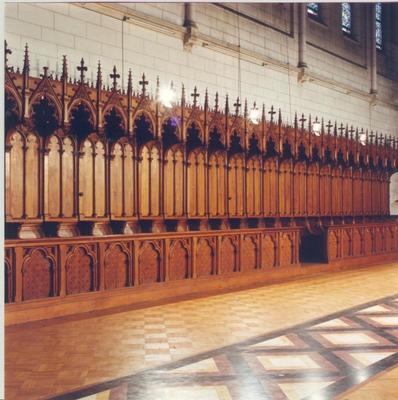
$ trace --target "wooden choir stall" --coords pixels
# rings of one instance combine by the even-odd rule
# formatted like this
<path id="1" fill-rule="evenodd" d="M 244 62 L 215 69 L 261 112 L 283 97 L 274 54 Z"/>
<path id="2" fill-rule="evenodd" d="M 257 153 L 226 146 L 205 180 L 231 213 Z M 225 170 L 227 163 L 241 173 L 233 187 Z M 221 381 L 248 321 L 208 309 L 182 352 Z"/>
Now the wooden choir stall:
<path id="1" fill-rule="evenodd" d="M 110 75 L 112 86 L 106 88 L 99 63 L 95 82 L 88 82 L 83 58 L 78 68 L 79 80 L 70 79 L 66 57 L 63 58 L 61 76 L 50 75 L 46 66 L 40 77 L 31 76 L 27 46 L 22 70 L 7 66 L 7 55 L 12 51 L 6 47 L 5 90 L 5 209 L 6 216 L 5 272 L 6 323 L 10 324 L 79 312 L 238 287 L 246 284 L 272 281 L 352 265 L 358 257 L 377 260 L 396 258 L 398 247 L 398 223 L 389 216 L 389 178 L 397 169 L 398 152 L 396 139 L 349 127 L 296 116 L 292 127 L 283 123 L 280 110 L 251 107 L 237 99 L 233 105 L 228 96 L 222 105 L 217 93 L 211 107 L 208 92 L 200 95 L 196 88 L 188 95 L 183 87 L 178 100 L 168 108 L 160 100 L 160 82 L 156 81 L 154 94 L 149 93 L 145 75 L 135 83 L 130 70 L 126 90 L 119 87 L 116 66 Z"/>

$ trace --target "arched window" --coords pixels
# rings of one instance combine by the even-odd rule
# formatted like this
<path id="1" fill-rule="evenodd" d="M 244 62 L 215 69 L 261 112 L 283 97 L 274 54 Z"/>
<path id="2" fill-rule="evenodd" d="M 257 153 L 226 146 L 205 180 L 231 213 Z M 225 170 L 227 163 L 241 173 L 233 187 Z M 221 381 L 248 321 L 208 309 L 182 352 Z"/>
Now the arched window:
<path id="1" fill-rule="evenodd" d="M 341 28 L 344 33 L 348 35 L 352 35 L 352 6 L 351 4 L 347 2 L 343 2 L 341 11 L 342 13 L 342 26 Z"/>
<path id="2" fill-rule="evenodd" d="M 316 17 L 320 18 L 320 3 L 308 3 L 307 6 L 307 12 L 309 16 Z"/>
<path id="3" fill-rule="evenodd" d="M 382 16 L 382 4 L 383 3 L 379 2 L 375 4 L 375 8 L 376 38 L 376 48 L 380 50 L 384 49 L 383 48 L 383 37 Z"/>

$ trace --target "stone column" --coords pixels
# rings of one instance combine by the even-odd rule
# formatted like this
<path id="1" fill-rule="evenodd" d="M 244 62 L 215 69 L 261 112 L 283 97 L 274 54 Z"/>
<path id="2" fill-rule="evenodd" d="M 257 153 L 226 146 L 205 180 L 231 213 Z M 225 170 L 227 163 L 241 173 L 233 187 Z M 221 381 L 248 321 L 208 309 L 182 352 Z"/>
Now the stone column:
<path id="1" fill-rule="evenodd" d="M 191 3 L 185 3 L 184 6 L 185 13 L 184 20 L 184 27 L 186 28 L 186 32 L 184 36 L 183 43 L 184 41 L 184 49 L 190 52 L 194 43 L 194 38 L 197 27 L 194 15 L 195 5 Z"/>
<path id="2" fill-rule="evenodd" d="M 298 3 L 298 68 L 306 68 L 308 67 L 305 61 L 306 57 L 306 33 L 307 11 L 307 7 L 306 3 Z"/>
<path id="3" fill-rule="evenodd" d="M 369 6 L 369 49 L 370 55 L 369 53 L 370 67 L 370 93 L 376 95 L 377 93 L 377 59 L 376 38 L 376 34 L 375 11 L 375 3 L 370 3 Z"/>

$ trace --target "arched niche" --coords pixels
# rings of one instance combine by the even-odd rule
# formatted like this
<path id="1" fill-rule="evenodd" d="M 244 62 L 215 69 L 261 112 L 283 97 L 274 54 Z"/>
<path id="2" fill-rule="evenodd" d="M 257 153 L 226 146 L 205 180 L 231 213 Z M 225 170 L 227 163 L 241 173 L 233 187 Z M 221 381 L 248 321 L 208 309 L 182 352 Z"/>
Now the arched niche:
<path id="1" fill-rule="evenodd" d="M 122 219 L 135 216 L 136 214 L 135 198 L 136 188 L 136 165 L 133 146 L 127 139 L 123 138 L 112 145 L 111 150 L 110 173 L 110 183 L 111 197 L 110 201 L 111 217 L 115 219 Z"/>
<path id="2" fill-rule="evenodd" d="M 221 151 L 213 153 L 209 157 L 209 212 L 211 217 L 220 217 L 226 215 L 226 153 Z"/>
<path id="3" fill-rule="evenodd" d="M 176 280 L 188 279 L 191 275 L 190 268 L 190 255 L 189 248 L 187 245 L 187 243 L 181 240 L 175 240 L 171 245 L 169 255 L 169 278 L 171 281 Z"/>
<path id="4" fill-rule="evenodd" d="M 353 171 L 352 167 L 349 167 L 344 169 L 343 174 L 343 211 L 344 215 L 353 215 Z"/>
<path id="5" fill-rule="evenodd" d="M 131 279 L 130 257 L 124 246 L 119 244 L 114 244 L 106 251 L 104 259 L 104 286 L 106 290 L 121 288 L 125 287 L 130 285 Z"/>
<path id="6" fill-rule="evenodd" d="M 134 132 L 138 146 L 142 146 L 142 145 L 154 140 L 155 136 L 154 129 L 154 124 L 150 116 L 142 112 L 135 117 L 133 124 L 133 128 Z"/>
<path id="7" fill-rule="evenodd" d="M 160 215 L 160 197 L 161 189 L 160 191 L 161 177 L 161 159 L 160 150 L 156 142 L 150 142 L 147 144 L 142 146 L 140 150 L 139 165 L 139 213 L 141 217 L 155 217 Z"/>
<path id="8" fill-rule="evenodd" d="M 209 136 L 208 149 L 210 153 L 222 150 L 225 150 L 225 135 L 222 128 L 217 126 L 218 125 L 214 125 L 209 128 Z"/>
<path id="9" fill-rule="evenodd" d="M 262 171 L 261 158 L 258 156 L 253 156 L 248 159 L 246 163 L 246 207 L 248 216 L 253 216 L 253 217 L 261 215 L 262 195 Z"/>
<path id="10" fill-rule="evenodd" d="M 96 259 L 93 253 L 85 246 L 77 245 L 70 252 L 67 257 L 65 266 L 66 274 L 66 294 L 69 295 L 88 292 L 96 290 L 97 286 L 97 272 L 95 268 L 96 264 Z"/>
<path id="11" fill-rule="evenodd" d="M 76 137 L 79 141 L 84 140 L 88 135 L 94 131 L 95 123 L 95 116 L 92 109 L 90 107 L 85 101 L 79 101 L 71 104 L 70 109 L 69 115 L 70 127 L 71 134 Z"/>
<path id="12" fill-rule="evenodd" d="M 199 123 L 195 121 L 193 121 L 188 123 L 186 137 L 186 141 L 187 151 L 189 152 L 203 145 L 203 136 L 201 128 Z"/>
<path id="13" fill-rule="evenodd" d="M 277 248 L 276 246 L 275 239 L 270 235 L 267 235 L 267 234 L 263 236 L 262 241 L 262 253 L 261 257 L 262 263 L 262 268 L 270 268 L 275 266 L 276 264 L 276 252 Z"/>
<path id="14" fill-rule="evenodd" d="M 15 129 L 16 126 L 20 121 L 21 112 L 20 103 L 16 98 L 9 90 L 5 89 L 4 109 L 4 113 L 5 133 L 7 133 L 11 129 Z"/>
<path id="15" fill-rule="evenodd" d="M 177 145 L 166 151 L 164 158 L 164 204 L 165 216 L 170 218 L 181 217 L 184 213 L 184 166 L 184 154 L 182 146 Z"/>
<path id="16" fill-rule="evenodd" d="M 228 210 L 229 216 L 234 217 L 239 217 L 244 215 L 244 198 L 245 176 L 245 160 L 243 154 L 236 154 L 228 158 Z"/>
<path id="17" fill-rule="evenodd" d="M 286 160 L 281 162 L 279 166 L 279 183 L 278 187 L 279 191 L 279 214 L 282 216 L 291 216 L 293 211 L 293 204 L 292 200 L 293 194 L 293 168 L 291 160 Z"/>
<path id="18" fill-rule="evenodd" d="M 236 241 L 229 237 L 223 237 L 221 244 L 221 268 L 222 274 L 227 274 L 235 272 L 239 270 L 238 259 L 238 255 Z"/>
<path id="19" fill-rule="evenodd" d="M 55 269 L 55 261 L 53 257 L 49 256 L 45 250 L 39 249 L 33 249 L 29 255 L 24 260 L 22 266 L 22 297 L 24 301 L 55 296 L 55 286 L 56 282 Z"/>
<path id="20" fill-rule="evenodd" d="M 316 162 L 312 162 L 314 163 L 309 164 L 307 171 L 307 182 L 306 187 L 307 199 L 306 204 L 307 202 L 307 216 L 314 216 L 319 215 L 319 203 L 320 197 L 319 199 L 320 187 L 319 164 Z"/>
<path id="21" fill-rule="evenodd" d="M 278 212 L 278 161 L 276 157 L 264 159 L 263 186 L 263 205 L 264 215 L 271 217 L 276 216 Z"/>
<path id="22" fill-rule="evenodd" d="M 122 110 L 120 110 L 116 107 L 112 107 L 105 111 L 104 120 L 104 129 L 105 135 L 108 140 L 115 141 L 121 138 L 126 135 L 126 127 L 125 118 L 123 114 Z"/>
<path id="23" fill-rule="evenodd" d="M 242 256 L 241 258 L 242 262 L 242 271 L 247 272 L 253 271 L 259 267 L 258 258 L 258 250 L 257 252 L 258 247 L 256 242 L 254 238 L 249 236 L 244 236 L 242 243 L 242 250 L 241 248 Z"/>
<path id="24" fill-rule="evenodd" d="M 305 216 L 306 214 L 306 169 L 307 171 L 306 164 L 304 161 L 294 163 L 293 184 L 293 193 L 294 215 L 297 216 Z"/>
<path id="25" fill-rule="evenodd" d="M 55 130 L 59 127 L 60 115 L 53 99 L 48 96 L 43 95 L 40 97 L 36 97 L 31 103 L 31 116 L 34 126 L 36 130 L 40 136 L 45 137 L 53 134 Z"/>
<path id="26" fill-rule="evenodd" d="M 244 145 L 244 141 L 242 140 L 242 136 L 240 132 L 239 132 L 235 128 L 229 138 L 229 146 L 228 153 L 231 155 L 240 154 L 238 153 L 243 153 L 244 149 L 243 147 Z"/>
<path id="27" fill-rule="evenodd" d="M 154 243 L 148 241 L 144 242 L 140 250 L 139 257 L 139 274 L 138 279 L 140 284 L 149 284 L 159 282 L 161 281 L 162 277 L 161 265 L 160 250 Z"/>
<path id="28" fill-rule="evenodd" d="M 342 215 L 343 211 L 342 206 L 343 184 L 342 175 L 342 168 L 339 166 L 335 166 L 332 170 L 332 215 Z"/>
<path id="29" fill-rule="evenodd" d="M 162 124 L 162 141 L 164 149 L 167 149 L 178 143 L 179 143 L 180 139 L 179 127 L 178 126 L 178 121 L 176 117 L 170 117 L 166 119 L 165 119 L 163 123 Z"/>
<path id="30" fill-rule="evenodd" d="M 197 270 L 196 272 L 198 277 L 203 277 L 213 275 L 215 272 L 215 253 L 213 244 L 208 240 L 204 238 L 201 238 L 198 243 L 197 248 L 196 254 L 197 264 Z"/>
<path id="31" fill-rule="evenodd" d="M 188 156 L 187 173 L 187 194 L 188 214 L 189 218 L 202 217 L 206 216 L 206 211 L 207 179 L 206 154 L 202 149 L 197 149 L 194 151 L 190 152 Z"/>
<path id="32" fill-rule="evenodd" d="M 332 186 L 331 165 L 323 165 L 320 169 L 320 195 L 319 193 L 320 201 L 320 216 L 327 216 L 331 215 L 332 211 Z"/>

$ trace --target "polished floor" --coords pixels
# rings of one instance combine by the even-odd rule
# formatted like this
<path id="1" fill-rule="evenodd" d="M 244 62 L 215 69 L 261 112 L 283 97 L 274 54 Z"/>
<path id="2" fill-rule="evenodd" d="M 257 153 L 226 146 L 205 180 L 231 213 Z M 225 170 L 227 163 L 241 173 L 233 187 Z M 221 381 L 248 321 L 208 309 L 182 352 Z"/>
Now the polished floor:
<path id="1" fill-rule="evenodd" d="M 348 272 L 326 275 L 298 281 L 138 310 L 133 310 L 107 315 L 62 320 L 8 328 L 6 332 L 6 399 L 12 399 L 78 398 L 119 400 L 132 399 L 191 399 L 195 400 L 230 399 L 315 399 L 318 393 L 344 399 L 394 399 L 390 393 L 398 393 L 396 374 L 389 378 L 383 376 L 394 372 L 398 348 L 398 308 L 396 300 L 398 293 L 398 264 L 391 264 Z M 355 394 L 373 383 L 371 390 L 376 394 L 379 378 L 390 388 L 386 397 L 368 397 Z"/>

